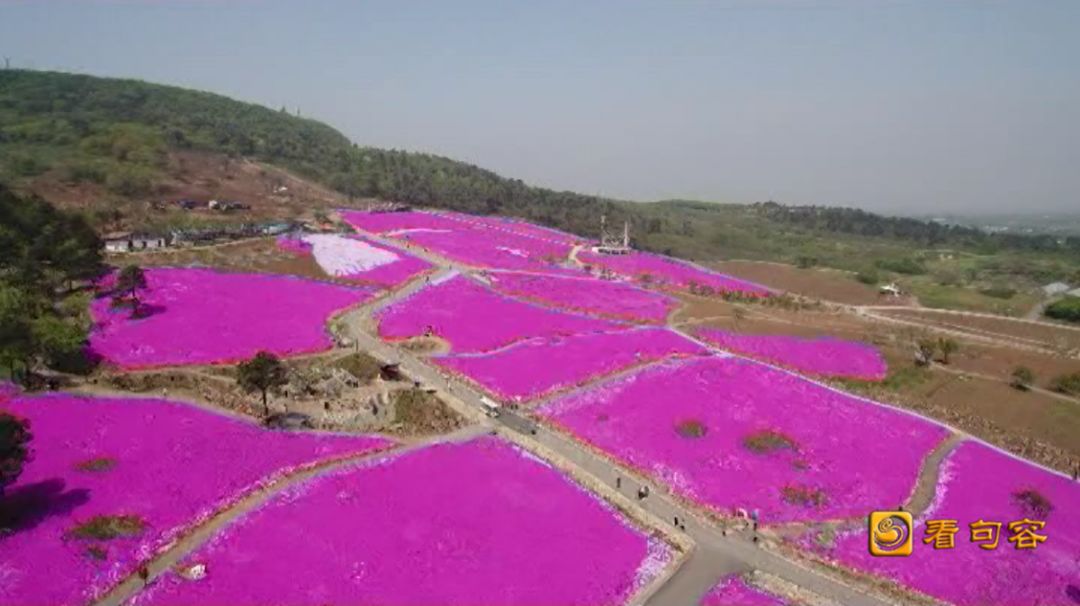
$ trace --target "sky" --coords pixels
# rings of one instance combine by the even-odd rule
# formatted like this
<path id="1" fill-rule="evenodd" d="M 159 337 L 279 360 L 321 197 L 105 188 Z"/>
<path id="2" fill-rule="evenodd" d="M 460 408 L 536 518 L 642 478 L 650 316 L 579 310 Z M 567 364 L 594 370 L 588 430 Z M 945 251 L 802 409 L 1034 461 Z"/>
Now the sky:
<path id="1" fill-rule="evenodd" d="M 1080 211 L 1080 0 L 779 0 L 690 2 L 588 1 L 393 1 L 132 0 L 24 1 L 0 0 L 0 54 L 14 66 L 129 77 L 202 89 L 289 110 L 327 122 L 360 144 L 441 154 L 539 185 L 634 200 L 687 198 L 727 202 L 774 200 L 794 204 L 846 205 L 895 214 Z"/>

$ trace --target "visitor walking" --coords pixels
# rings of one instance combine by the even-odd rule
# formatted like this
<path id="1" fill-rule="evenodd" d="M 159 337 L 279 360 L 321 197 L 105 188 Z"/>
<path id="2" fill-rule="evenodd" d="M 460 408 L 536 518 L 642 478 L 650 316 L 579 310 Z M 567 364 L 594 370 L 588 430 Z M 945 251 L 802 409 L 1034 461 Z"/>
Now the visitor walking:
<path id="1" fill-rule="evenodd" d="M 138 574 L 139 577 L 142 581 L 145 588 L 148 585 L 150 574 L 148 567 L 146 565 L 139 567 Z"/>

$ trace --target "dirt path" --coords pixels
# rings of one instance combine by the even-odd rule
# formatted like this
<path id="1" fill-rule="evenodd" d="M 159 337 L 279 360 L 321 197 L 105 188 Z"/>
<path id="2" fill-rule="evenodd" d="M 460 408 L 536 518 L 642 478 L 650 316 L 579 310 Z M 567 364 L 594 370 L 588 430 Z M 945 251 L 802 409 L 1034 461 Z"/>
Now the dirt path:
<path id="1" fill-rule="evenodd" d="M 368 460 L 401 455 L 424 447 L 436 442 L 466 441 L 487 432 L 490 428 L 474 425 L 437 438 L 372 453 L 368 453 L 317 464 L 294 472 L 265 487 L 256 490 L 187 532 L 182 538 L 144 564 L 149 573 L 149 583 L 176 565 L 216 534 L 238 518 L 254 510 L 282 491 L 321 474 L 327 473 Z M 122 606 L 146 586 L 138 574 L 134 572 L 93 603 L 93 606 Z"/>
<path id="2" fill-rule="evenodd" d="M 935 447 L 923 462 L 916 483 L 915 489 L 905 505 L 905 510 L 917 517 L 926 511 L 936 496 L 936 490 L 940 476 L 942 464 L 947 456 L 967 437 L 962 434 L 953 433 Z"/>

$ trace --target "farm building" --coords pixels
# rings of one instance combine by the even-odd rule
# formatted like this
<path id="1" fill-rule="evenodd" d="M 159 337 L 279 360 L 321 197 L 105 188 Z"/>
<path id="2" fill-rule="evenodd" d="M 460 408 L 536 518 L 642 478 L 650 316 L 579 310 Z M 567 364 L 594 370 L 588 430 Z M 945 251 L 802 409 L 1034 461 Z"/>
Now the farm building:
<path id="1" fill-rule="evenodd" d="M 163 248 L 167 246 L 168 242 L 165 236 L 145 234 L 133 234 L 129 232 L 113 232 L 115 233 L 106 234 L 103 238 L 106 253 L 115 253 L 130 252 Z"/>

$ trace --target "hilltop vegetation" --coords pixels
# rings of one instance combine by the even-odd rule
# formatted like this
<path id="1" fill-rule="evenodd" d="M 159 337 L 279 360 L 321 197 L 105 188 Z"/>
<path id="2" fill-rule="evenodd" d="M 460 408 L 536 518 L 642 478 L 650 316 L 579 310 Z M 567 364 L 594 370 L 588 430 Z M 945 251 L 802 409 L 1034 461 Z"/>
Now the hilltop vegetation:
<path id="1" fill-rule="evenodd" d="M 856 210 L 819 207 L 787 207 L 773 203 L 738 205 L 680 201 L 639 204 L 533 187 L 468 164 L 438 156 L 360 146 L 324 123 L 213 94 L 136 81 L 47 72 L 0 70 L 0 179 L 21 187 L 48 179 L 68 187 L 96 186 L 117 206 L 156 198 L 170 169 L 170 154 L 198 152 L 236 159 L 248 159 L 279 167 L 342 193 L 349 199 L 383 199 L 474 213 L 518 216 L 586 236 L 598 236 L 598 217 L 604 213 L 615 226 L 630 220 L 636 247 L 703 261 L 734 258 L 784 261 L 806 267 L 818 265 L 860 272 L 860 279 L 871 283 L 901 277 L 932 305 L 989 308 L 1016 313 L 1030 301 L 1014 299 L 1017 291 L 1056 279 L 1077 281 L 1080 239 L 988 234 L 973 229 L 916 220 L 884 217 Z"/>

